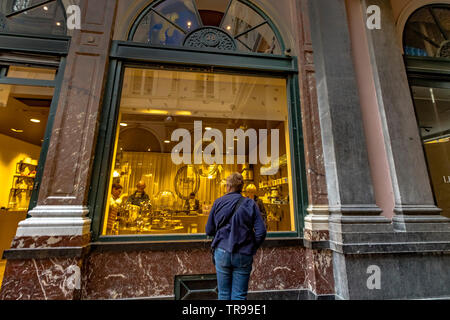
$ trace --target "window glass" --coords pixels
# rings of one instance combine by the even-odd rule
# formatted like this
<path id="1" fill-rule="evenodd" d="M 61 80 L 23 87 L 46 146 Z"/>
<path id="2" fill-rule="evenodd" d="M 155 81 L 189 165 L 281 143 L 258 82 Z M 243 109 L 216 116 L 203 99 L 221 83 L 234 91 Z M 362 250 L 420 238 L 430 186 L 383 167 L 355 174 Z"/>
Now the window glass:
<path id="1" fill-rule="evenodd" d="M 182 31 L 166 20 L 152 11 L 150 11 L 143 20 L 139 26 L 135 34 L 133 41 L 146 43 L 160 45 L 181 45 L 185 35 Z"/>
<path id="2" fill-rule="evenodd" d="M 269 25 L 265 24 L 253 30 L 252 30 L 237 38 L 240 44 L 241 45 L 251 52 L 255 52 L 273 54 L 281 54 L 280 47 L 276 38 L 274 34 Z"/>
<path id="3" fill-rule="evenodd" d="M 278 55 L 282 53 L 281 44 L 267 19 L 243 2 L 235 0 L 230 1 L 226 0 L 209 1 L 205 0 L 167 0 L 154 4 L 145 15 L 139 20 L 132 36 L 133 41 L 150 44 L 179 46 L 196 44 L 195 47 L 200 48 L 216 49 L 217 43 L 213 45 L 209 44 L 207 37 L 218 39 L 225 38 L 236 43 L 237 50 L 247 52 L 254 52 Z M 206 34 L 202 33 L 201 27 L 211 27 Z M 188 35 L 192 37 L 193 41 L 186 41 Z M 230 35 L 234 40 L 229 39 Z"/>
<path id="4" fill-rule="evenodd" d="M 0 32 L 8 32 L 30 34 L 66 35 L 66 27 L 65 10 L 60 1 L 56 0 L 48 3 L 41 4 L 45 2 L 41 0 L 2 0 L 0 3 Z M 29 8 L 29 10 L 24 11 L 22 10 Z"/>
<path id="5" fill-rule="evenodd" d="M 435 5 L 422 8 L 412 15 L 405 26 L 404 37 L 404 50 L 406 55 L 413 56 L 422 56 L 435 57 L 450 58 L 450 6 L 442 5 Z"/>
<path id="6" fill-rule="evenodd" d="M 212 205 L 216 199 L 225 194 L 225 180 L 232 172 L 241 172 L 245 178 L 244 195 L 254 198 L 264 212 L 269 231 L 295 231 L 293 214 L 291 169 L 286 78 L 188 72 L 158 69 L 127 68 L 124 77 L 117 134 L 104 218 L 102 235 L 202 234 Z"/>
<path id="7" fill-rule="evenodd" d="M 52 100 L 55 88 L 17 85 L 8 85 L 0 84 L 0 180 L 3 184 L 0 193 L 0 212 L 17 213 L 25 218 L 29 205 L 35 182 L 37 167 L 46 128 Z"/>
<path id="8" fill-rule="evenodd" d="M 194 30 L 198 28 L 201 24 L 198 17 L 196 8 L 194 4 L 193 0 L 166 0 L 159 5 L 155 7 L 155 10 L 162 15 L 185 30 L 186 31 Z"/>
<path id="9" fill-rule="evenodd" d="M 228 32 L 234 36 L 236 36 L 266 21 L 252 9 L 238 1 L 233 1 L 222 23 L 222 28 L 226 29 Z"/>
<path id="10" fill-rule="evenodd" d="M 57 69 L 39 68 L 35 68 L 19 66 L 9 66 L 7 74 L 7 78 L 18 78 L 22 79 L 43 80 L 48 80 L 50 81 L 55 80 L 56 74 Z"/>
<path id="11" fill-rule="evenodd" d="M 412 89 L 417 116 L 424 145 L 429 172 L 436 201 L 439 208 L 443 209 L 443 215 L 450 217 L 450 111 L 450 89 L 413 86 Z"/>

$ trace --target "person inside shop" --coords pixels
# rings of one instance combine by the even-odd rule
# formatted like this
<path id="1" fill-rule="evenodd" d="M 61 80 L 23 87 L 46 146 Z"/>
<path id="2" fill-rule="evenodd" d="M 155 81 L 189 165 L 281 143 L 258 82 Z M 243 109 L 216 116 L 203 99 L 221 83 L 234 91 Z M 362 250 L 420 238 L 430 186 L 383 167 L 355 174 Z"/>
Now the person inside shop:
<path id="1" fill-rule="evenodd" d="M 111 193 L 110 201 L 109 206 L 109 211 L 107 223 L 107 233 L 110 234 L 113 230 L 115 226 L 113 225 L 117 222 L 119 208 L 122 203 L 123 199 L 121 197 L 122 192 L 123 188 L 119 183 L 113 183 Z"/>
<path id="2" fill-rule="evenodd" d="M 136 188 L 137 189 L 133 194 L 129 196 L 127 202 L 133 205 L 137 206 L 141 206 L 143 202 L 149 201 L 149 197 L 147 193 L 145 192 L 146 186 L 145 182 L 141 180 L 137 183 Z"/>
<path id="3" fill-rule="evenodd" d="M 244 180 L 241 174 L 235 172 L 226 179 L 226 188 L 227 194 L 215 201 L 209 215 L 205 230 L 208 236 L 214 236 L 211 247 L 214 253 L 213 258 L 216 269 L 218 286 L 219 300 L 246 300 L 247 298 L 249 281 L 253 263 L 253 257 L 265 239 L 267 232 L 265 225 L 258 207 L 254 201 L 241 195 L 244 185 Z"/>
<path id="4" fill-rule="evenodd" d="M 184 207 L 186 211 L 195 212 L 199 212 L 200 208 L 200 203 L 198 199 L 196 199 L 196 195 L 193 191 L 190 195 L 189 199 L 186 200 L 185 205 Z"/>
<path id="5" fill-rule="evenodd" d="M 257 195 L 256 197 L 257 191 L 257 189 L 255 185 L 254 184 L 250 184 L 246 187 L 245 192 L 247 197 L 255 201 L 260 211 L 262 217 L 264 221 L 266 227 L 267 229 L 267 213 L 263 202 Z"/>

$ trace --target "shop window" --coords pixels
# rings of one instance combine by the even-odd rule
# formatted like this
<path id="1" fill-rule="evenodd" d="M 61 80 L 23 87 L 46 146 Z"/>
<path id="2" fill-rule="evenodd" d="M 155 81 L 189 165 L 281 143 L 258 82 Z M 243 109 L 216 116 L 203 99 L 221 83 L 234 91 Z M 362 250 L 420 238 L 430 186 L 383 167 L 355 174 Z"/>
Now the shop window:
<path id="1" fill-rule="evenodd" d="M 0 84 L 0 180 L 4 183 L 4 187 L 0 190 L 0 207 L 3 213 L 20 214 L 25 218 L 34 189 L 37 169 L 51 105 L 54 93 L 54 87 L 35 86 L 15 84 Z M 51 69 L 11 66 L 6 73 L 14 79 L 41 80 L 53 80 L 57 70 Z"/>
<path id="2" fill-rule="evenodd" d="M 416 111 L 424 146 L 429 171 L 436 202 L 439 208 L 443 209 L 443 215 L 450 217 L 450 113 L 450 89 L 436 87 L 412 86 L 413 95 Z"/>
<path id="3" fill-rule="evenodd" d="M 225 194 L 225 183 L 227 176 L 234 172 L 241 172 L 245 178 L 244 195 L 250 197 L 257 196 L 262 210 L 265 214 L 269 232 L 295 231 L 292 181 L 287 89 L 287 79 L 282 77 L 254 76 L 158 69 L 146 69 L 129 67 L 125 69 L 120 104 L 113 157 L 108 185 L 107 203 L 104 210 L 102 235 L 204 234 L 206 222 L 212 205 L 215 200 Z"/>
<path id="4" fill-rule="evenodd" d="M 406 55 L 411 56 L 437 57 L 444 58 L 450 58 L 450 5 L 438 4 L 440 5 L 429 5 L 418 10 L 409 18 L 404 31 L 404 50 Z"/>
<path id="5" fill-rule="evenodd" d="M 61 0 L 46 1 L 42 0 L 2 0 L 0 3 L 0 32 L 16 33 L 23 34 L 56 35 L 66 35 L 67 31 L 65 10 Z"/>
<path id="6" fill-rule="evenodd" d="M 268 19 L 258 12 L 256 8 L 250 6 L 246 1 L 236 0 L 218 0 L 213 1 L 191 0 L 167 0 L 165 1 L 157 1 L 145 10 L 134 26 L 130 36 L 130 40 L 153 45 L 184 46 L 199 48 L 230 50 L 271 54 L 282 54 L 281 44 Z"/>

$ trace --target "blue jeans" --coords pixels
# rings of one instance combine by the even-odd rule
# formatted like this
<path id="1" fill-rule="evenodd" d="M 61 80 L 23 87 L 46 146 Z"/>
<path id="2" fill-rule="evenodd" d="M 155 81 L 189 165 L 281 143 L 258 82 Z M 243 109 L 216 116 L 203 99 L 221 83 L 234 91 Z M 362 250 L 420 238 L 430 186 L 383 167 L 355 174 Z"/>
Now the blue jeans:
<path id="1" fill-rule="evenodd" d="M 219 300 L 246 300 L 247 296 L 250 276 L 252 270 L 253 256 L 236 253 L 232 254 L 220 248 L 216 248 L 215 253 L 215 265 L 217 274 L 218 290 L 218 296 Z"/>

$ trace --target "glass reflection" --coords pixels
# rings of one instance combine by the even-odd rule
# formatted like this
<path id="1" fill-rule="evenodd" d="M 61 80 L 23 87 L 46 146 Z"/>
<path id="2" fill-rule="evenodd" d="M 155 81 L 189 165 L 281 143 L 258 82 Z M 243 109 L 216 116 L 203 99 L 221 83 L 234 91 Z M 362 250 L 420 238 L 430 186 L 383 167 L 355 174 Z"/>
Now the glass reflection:
<path id="1" fill-rule="evenodd" d="M 412 88 L 416 111 L 423 141 L 430 175 L 436 201 L 439 208 L 443 209 L 443 215 L 450 217 L 450 89 L 413 86 Z"/>
<path id="2" fill-rule="evenodd" d="M 421 8 L 412 15 L 405 26 L 404 37 L 404 50 L 406 55 L 413 56 L 438 57 L 445 58 L 450 58 L 450 5 L 438 4 L 440 5 L 432 5 Z"/>
<path id="3" fill-rule="evenodd" d="M 4 0 L 0 2 L 0 31 L 5 32 L 19 33 L 28 34 L 28 33 L 35 34 L 66 35 L 67 31 L 66 25 L 65 10 L 61 2 L 58 0 L 43 4 L 43 0 Z M 31 8 L 30 10 L 22 11 L 27 8 Z"/>
<path id="4" fill-rule="evenodd" d="M 177 28 L 171 23 L 152 11 L 146 15 L 136 31 L 133 41 L 153 44 L 162 45 L 181 45 L 185 35 L 181 30 Z"/>
<path id="5" fill-rule="evenodd" d="M 295 230 L 293 213 L 291 171 L 286 79 L 265 77 L 131 68 L 127 68 L 124 77 L 117 134 L 108 196 L 109 202 L 105 209 L 103 235 L 164 234 L 192 234 L 203 233 L 213 201 L 225 193 L 225 178 L 233 172 L 241 172 L 245 178 L 247 195 L 264 207 L 266 223 L 270 232 Z M 207 160 L 208 150 L 212 145 L 216 145 L 211 154 L 213 161 Z M 242 132 L 244 136 L 234 135 L 228 137 L 229 130 Z M 193 161 L 196 150 L 200 150 L 200 162 Z M 262 150 L 266 150 L 269 161 L 261 159 Z M 188 161 L 177 162 L 173 156 L 179 155 Z M 173 135 L 180 130 L 184 130 L 178 141 Z M 255 137 L 256 144 L 252 145 L 249 140 Z M 251 159 L 254 154 L 258 157 L 256 162 Z M 206 137 L 214 132 L 212 140 Z"/>

